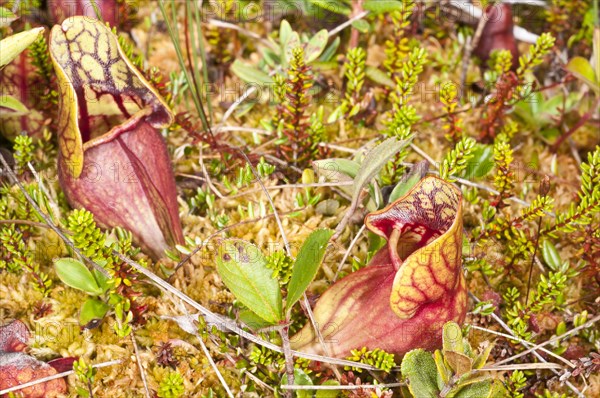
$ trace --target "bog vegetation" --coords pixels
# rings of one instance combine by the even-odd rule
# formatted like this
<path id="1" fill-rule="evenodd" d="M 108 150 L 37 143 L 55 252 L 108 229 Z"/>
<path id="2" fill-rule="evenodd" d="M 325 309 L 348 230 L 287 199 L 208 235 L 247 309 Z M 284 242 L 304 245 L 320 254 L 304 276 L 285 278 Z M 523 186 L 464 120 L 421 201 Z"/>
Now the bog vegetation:
<path id="1" fill-rule="evenodd" d="M 207 0 L 200 2 L 121 0 L 0 0 L 0 303 L 0 396 L 166 397 L 584 397 L 600 396 L 600 26 L 597 0 L 516 1 L 512 4 L 398 0 Z M 23 382 L 63 373 L 52 381 L 24 388 Z"/>

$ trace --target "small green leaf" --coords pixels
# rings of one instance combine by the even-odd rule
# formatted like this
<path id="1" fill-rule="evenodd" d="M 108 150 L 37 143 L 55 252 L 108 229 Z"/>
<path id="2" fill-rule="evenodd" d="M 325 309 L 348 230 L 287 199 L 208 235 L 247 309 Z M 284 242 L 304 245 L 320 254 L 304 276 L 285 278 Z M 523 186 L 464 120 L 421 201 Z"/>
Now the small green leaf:
<path id="1" fill-rule="evenodd" d="M 29 109 L 15 97 L 8 95 L 0 95 L 0 108 L 4 108 L 0 113 L 0 118 L 5 117 L 11 117 L 23 115 L 29 113 Z"/>
<path id="2" fill-rule="evenodd" d="M 494 379 L 493 379 L 490 387 L 490 391 L 487 397 L 485 398 L 502 398 L 506 397 L 507 393 L 507 392 L 504 385 L 500 380 Z"/>
<path id="3" fill-rule="evenodd" d="M 331 390 L 317 390 L 315 394 L 315 398 L 335 398 L 339 395 L 339 391 Z M 339 386 L 340 384 L 337 380 L 331 379 L 322 383 L 323 386 Z"/>
<path id="4" fill-rule="evenodd" d="M 58 276 L 62 282 L 71 287 L 78 289 L 95 296 L 102 294 L 102 288 L 99 286 L 90 270 L 81 262 L 72 258 L 62 258 L 54 261 L 54 265 Z"/>
<path id="5" fill-rule="evenodd" d="M 340 105 L 331 112 L 327 120 L 327 124 L 331 124 L 336 122 L 344 116 L 344 104 Z"/>
<path id="6" fill-rule="evenodd" d="M 492 170 L 494 165 L 493 156 L 493 145 L 487 145 L 477 144 L 473 152 L 473 158 L 468 162 L 468 166 L 464 171 L 464 178 L 468 179 L 481 178 L 487 175 Z"/>
<path id="7" fill-rule="evenodd" d="M 325 10 L 330 12 L 342 15 L 349 16 L 352 10 L 345 4 L 341 1 L 337 0 L 307 0 L 312 4 Z M 319 13 L 318 16 L 322 16 L 322 13 Z"/>
<path id="8" fill-rule="evenodd" d="M 443 327 L 442 342 L 443 340 L 443 351 L 451 351 L 463 354 L 465 349 L 464 346 L 462 331 L 460 327 L 456 322 L 451 321 L 446 323 Z"/>
<path id="9" fill-rule="evenodd" d="M 294 371 L 294 384 L 299 385 L 312 386 L 313 383 L 310 377 L 302 370 L 295 368 Z M 296 398 L 312 398 L 313 392 L 312 390 L 296 390 Z"/>
<path id="10" fill-rule="evenodd" d="M 559 336 L 567 332 L 566 323 L 563 321 L 562 321 L 557 325 L 555 334 Z"/>
<path id="11" fill-rule="evenodd" d="M 92 273 L 98 285 L 102 290 L 103 294 L 104 293 L 112 286 L 110 278 L 95 268 L 92 268 Z M 99 264 L 99 265 L 104 266 L 103 264 Z"/>
<path id="12" fill-rule="evenodd" d="M 558 252 L 555 246 L 548 240 L 544 240 L 542 243 L 542 255 L 545 263 L 554 271 L 560 269 L 562 261 Z"/>
<path id="13" fill-rule="evenodd" d="M 411 175 L 407 178 L 402 180 L 395 186 L 390 195 L 388 202 L 392 203 L 405 195 L 420 181 L 422 177 L 421 173 L 417 172 L 413 173 L 414 170 L 411 170 Z"/>
<path id="14" fill-rule="evenodd" d="M 588 84 L 591 88 L 597 92 L 600 91 L 600 89 L 598 86 L 600 77 L 596 76 L 595 72 L 593 68 L 588 60 L 584 58 L 579 56 L 575 56 L 570 60 L 566 66 L 566 69 L 572 73 L 578 78 Z"/>
<path id="15" fill-rule="evenodd" d="M 104 302 L 98 299 L 94 298 L 90 298 L 86 300 L 81 308 L 80 313 L 79 322 L 81 326 L 89 326 L 90 322 L 97 321 L 103 319 L 110 307 Z"/>
<path id="16" fill-rule="evenodd" d="M 0 41 L 0 47 L 3 51 L 0 51 L 0 68 L 2 68 L 14 59 L 40 36 L 44 30 L 43 26 L 12 35 Z"/>
<path id="17" fill-rule="evenodd" d="M 352 26 L 360 32 L 363 33 L 368 33 L 370 29 L 370 24 L 366 21 L 362 19 L 358 20 L 357 20 L 352 23 Z"/>
<path id="18" fill-rule="evenodd" d="M 401 366 L 401 372 L 403 376 L 409 380 L 409 389 L 415 398 L 428 398 L 437 397 L 440 392 L 437 386 L 437 372 L 435 362 L 431 354 L 421 349 L 417 349 L 409 352 L 404 356 Z"/>
<path id="19" fill-rule="evenodd" d="M 339 36 L 337 36 L 329 46 L 324 50 L 319 59 L 320 62 L 326 62 L 331 61 L 333 57 L 336 53 L 338 49 L 341 42 L 341 40 Z"/>
<path id="20" fill-rule="evenodd" d="M 237 60 L 232 64 L 231 69 L 238 77 L 244 81 L 249 83 L 272 84 L 273 80 L 268 74 L 258 69 L 253 66 L 246 64 L 238 60 Z"/>
<path id="21" fill-rule="evenodd" d="M 453 388 L 457 392 L 452 391 L 447 397 L 458 398 L 484 398 L 489 397 L 492 390 L 492 381 L 489 379 L 482 381 L 464 386 L 465 387 L 457 386 Z"/>
<path id="22" fill-rule="evenodd" d="M 275 68 L 279 65 L 280 61 L 279 55 L 275 53 L 272 49 L 263 47 L 260 50 L 264 60 L 270 68 Z"/>
<path id="23" fill-rule="evenodd" d="M 279 39 L 282 46 L 287 42 L 289 38 L 293 31 L 293 30 L 291 26 L 288 21 L 284 19 L 281 23 L 280 26 Z"/>
<path id="24" fill-rule="evenodd" d="M 251 330 L 257 330 L 271 326 L 273 324 L 266 321 L 260 317 L 254 312 L 247 309 L 242 309 L 238 314 L 239 320 L 248 326 Z"/>
<path id="25" fill-rule="evenodd" d="M 334 182 L 339 181 L 339 175 L 340 173 L 351 178 L 355 178 L 360 168 L 360 164 L 357 162 L 352 160 L 341 158 L 333 158 L 329 159 L 319 160 L 312 162 L 317 168 L 320 174 L 324 175 L 328 181 L 332 181 Z"/>
<path id="26" fill-rule="evenodd" d="M 257 101 L 248 101 L 244 103 L 243 103 L 236 109 L 235 114 L 236 117 L 240 117 L 244 115 L 250 111 L 257 103 Z"/>
<path id="27" fill-rule="evenodd" d="M 267 322 L 274 324 L 282 320 L 282 300 L 279 282 L 271 277 L 273 271 L 266 267 L 266 260 L 259 248 L 254 245 L 239 239 L 229 239 L 222 242 L 216 261 L 217 265 L 217 270 L 224 283 L 240 302 Z"/>
<path id="28" fill-rule="evenodd" d="M 303 244 L 299 252 L 293 267 L 291 277 L 288 286 L 288 293 L 286 307 L 288 312 L 292 307 L 300 298 L 314 278 L 322 262 L 327 246 L 329 240 L 333 234 L 333 231 L 328 229 L 319 229 L 310 234 Z"/>
<path id="29" fill-rule="evenodd" d="M 305 61 L 307 64 L 317 59 L 321 55 L 325 48 L 327 44 L 328 40 L 328 32 L 326 29 L 322 29 L 313 36 L 307 44 L 305 50 Z"/>
<path id="30" fill-rule="evenodd" d="M 402 1 L 394 0 L 367 0 L 363 5 L 363 9 L 372 13 L 376 15 L 385 13 L 389 13 L 395 11 L 399 11 L 404 10 L 405 6 Z"/>
<path id="31" fill-rule="evenodd" d="M 368 78 L 374 82 L 387 87 L 394 89 L 396 85 L 392 79 L 384 72 L 376 68 L 371 66 L 367 66 L 365 70 L 365 74 Z"/>
<path id="32" fill-rule="evenodd" d="M 353 191 L 353 203 L 358 197 L 364 186 L 370 182 L 380 171 L 386 163 L 404 147 L 407 145 L 407 141 L 398 141 L 395 137 L 391 137 L 382 142 L 367 153 L 355 178 Z"/>

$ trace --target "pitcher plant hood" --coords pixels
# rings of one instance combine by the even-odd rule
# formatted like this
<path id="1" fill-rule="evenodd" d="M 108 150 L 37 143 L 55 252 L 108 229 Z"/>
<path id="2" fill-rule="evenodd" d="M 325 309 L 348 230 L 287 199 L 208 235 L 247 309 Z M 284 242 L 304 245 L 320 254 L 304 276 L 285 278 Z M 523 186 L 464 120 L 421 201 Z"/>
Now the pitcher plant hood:
<path id="1" fill-rule="evenodd" d="M 98 223 L 105 228 L 120 226 L 131 231 L 137 244 L 155 258 L 160 258 L 166 249 L 184 241 L 179 217 L 175 182 L 167 147 L 159 129 L 170 126 L 174 116 L 158 93 L 128 59 L 120 47 L 116 36 L 101 22 L 85 17 L 71 17 L 52 29 L 50 37 L 50 53 L 59 84 L 59 112 L 58 131 L 59 153 L 58 168 L 60 182 L 69 202 L 73 207 L 86 209 L 93 213 Z"/>
<path id="2" fill-rule="evenodd" d="M 378 348 L 401 356 L 413 348 L 435 349 L 441 345 L 442 326 L 448 321 L 463 322 L 466 314 L 467 292 L 461 264 L 462 238 L 462 224 L 461 193 L 455 186 L 435 177 L 426 177 L 404 196 L 384 209 L 367 215 L 365 222 L 368 229 L 387 239 L 387 244 L 373 258 L 367 266 L 345 277 L 330 287 L 319 299 L 314 309 L 314 315 L 326 342 L 328 352 L 324 352 L 311 327 L 310 323 L 291 339 L 293 348 L 300 351 L 344 357 L 350 355 L 350 350 L 365 347 L 372 350 Z"/>

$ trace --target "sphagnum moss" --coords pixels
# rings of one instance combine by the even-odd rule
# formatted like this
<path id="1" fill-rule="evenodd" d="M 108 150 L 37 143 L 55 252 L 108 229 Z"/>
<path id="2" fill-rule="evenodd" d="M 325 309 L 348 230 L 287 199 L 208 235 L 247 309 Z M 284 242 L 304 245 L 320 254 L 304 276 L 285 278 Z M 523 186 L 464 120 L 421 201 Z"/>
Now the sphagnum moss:
<path id="1" fill-rule="evenodd" d="M 311 16 L 298 15 L 296 23 L 237 23 L 241 30 L 203 26 L 209 57 L 204 59 L 198 50 L 196 17 L 180 4 L 172 15 L 171 3 L 162 1 L 172 29 L 179 18 L 178 31 L 171 37 L 152 21 L 153 5 L 141 3 L 139 15 L 149 17 L 130 32 L 140 48 L 131 49 L 170 76 L 166 85 L 158 88 L 169 100 L 180 122 L 163 131 L 177 180 L 179 213 L 186 238 L 208 243 L 173 275 L 168 273 L 197 243 L 174 249 L 172 259 L 152 263 L 142 254 L 134 255 L 199 303 L 236 318 L 240 303 L 226 291 L 214 265 L 219 239 L 233 237 L 254 242 L 265 255 L 284 249 L 282 234 L 272 215 L 274 210 L 237 149 L 242 147 L 257 168 L 262 157 L 277 170 L 261 177 L 282 220 L 285 235 L 292 244 L 291 258 L 312 231 L 325 227 L 335 229 L 348 208 L 353 171 L 337 168 L 336 158 L 361 163 L 367 151 L 363 146 L 385 134 L 413 139 L 414 147 L 407 147 L 364 189 L 357 214 L 336 241 L 330 243 L 325 260 L 306 294 L 311 304 L 328 289 L 335 277 L 351 274 L 353 264 L 365 264 L 382 243 L 365 233 L 358 235 L 364 215 L 386 205 L 386 184 L 393 188 L 424 154 L 435 162 L 453 159 L 453 143 L 463 136 L 478 140 L 463 171 L 451 162 L 441 168 L 442 176 L 456 180 L 465 198 L 465 244 L 463 259 L 468 289 L 474 297 L 495 303 L 495 315 L 467 314 L 466 323 L 504 332 L 497 319 L 509 325 L 517 336 L 538 344 L 576 328 L 597 315 L 598 265 L 593 254 L 600 252 L 599 239 L 590 232 L 598 223 L 597 153 L 599 141 L 594 116 L 578 125 L 598 96 L 573 74 L 567 74 L 556 52 L 589 59 L 593 45 L 593 2 L 556 2 L 546 12 L 548 27 L 558 39 L 551 51 L 552 38 L 544 34 L 537 45 L 519 44 L 524 61 L 512 60 L 518 72 L 512 77 L 504 56 L 486 72 L 471 62 L 466 71 L 459 69 L 464 48 L 475 29 L 444 21 L 436 25 L 429 12 L 411 17 L 411 2 L 397 2 L 405 7 L 392 15 L 374 10 L 355 25 L 355 33 L 318 39 L 320 2 L 314 2 Z M 86 295 L 63 284 L 55 273 L 51 259 L 75 255 L 43 223 L 16 184 L 1 174 L 0 227 L 2 237 L 18 233 L 17 251 L 0 246 L 0 314 L 3 319 L 24 319 L 36 337 L 29 350 L 41 359 L 75 355 L 92 364 L 120 358 L 123 363 L 98 370 L 93 385 L 95 397 L 144 396 L 144 390 L 130 338 L 119 338 L 114 331 L 115 316 L 111 310 L 97 329 L 79 330 L 78 311 Z M 181 315 L 180 300 L 132 280 L 140 304 L 148 306 L 142 321 L 133 330 L 151 391 L 179 383 L 172 374 L 181 374 L 186 397 L 224 396 L 224 389 L 195 339 L 162 316 Z M 14 146 L 20 182 L 48 216 L 63 229 L 69 229 L 70 209 L 54 176 L 58 149 L 51 136 L 59 121 L 55 111 L 59 91 L 42 60 L 48 59 L 47 43 L 39 40 L 31 50 L 32 65 L 21 70 L 49 86 L 30 106 L 47 121 L 42 130 L 17 139 Z M 267 370 L 251 363 L 275 354 L 236 335 L 217 331 L 206 343 L 226 383 L 235 393 L 258 397 L 274 395 L 263 383 L 277 389 L 282 379 L 284 367 Z M 286 167 L 275 151 L 283 145 L 270 121 L 282 119 L 273 105 L 292 102 L 305 111 L 295 125 L 288 123 L 287 139 L 307 136 L 326 140 L 333 168 L 319 171 L 313 181 L 340 184 L 330 187 L 296 188 L 272 189 L 276 185 L 300 183 L 303 170 Z M 304 87 L 313 86 L 308 93 L 298 85 L 269 103 L 243 100 L 224 125 L 246 131 L 219 131 L 219 124 L 234 101 L 249 88 L 240 83 L 244 77 L 270 84 L 272 75 L 289 76 L 290 56 L 305 52 Z M 558 396 L 585 388 L 581 376 L 572 377 L 563 370 L 522 370 L 495 374 L 515 396 L 530 391 L 540 397 Z M 548 347 L 568 361 L 590 356 L 599 349 L 593 326 Z M 188 81 L 175 61 L 174 39 L 182 50 L 183 64 L 202 65 L 220 64 L 222 85 L 203 81 L 202 73 L 189 73 L 202 81 Z M 212 134 L 203 126 L 188 90 L 201 84 L 211 88 L 197 97 L 207 109 L 210 101 L 213 109 Z M 324 364 L 295 361 L 311 382 L 317 386 L 337 378 Z M 156 363 L 159 344 L 183 342 L 175 370 Z M 526 346 L 500 336 L 490 358 L 496 362 L 522 352 Z M 317 142 L 290 142 L 310 151 L 295 155 L 304 168 L 323 157 Z M 388 374 L 361 372 L 361 383 L 400 381 L 398 372 Z M 454 96 L 435 92 L 443 83 L 459 81 L 465 73 L 467 85 Z M 21 19 L 0 28 L 2 36 L 21 30 L 30 17 L 23 12 Z M 35 286 L 35 273 L 47 275 L 51 284 L 45 297 Z M 316 206 L 330 198 L 341 205 L 333 215 L 319 212 Z M 308 321 L 299 305 L 291 314 L 292 330 Z M 483 332 L 468 338 L 473 347 L 497 337 Z M 489 173 L 477 176 L 471 172 L 481 161 L 490 163 Z M 598 377 L 593 374 L 586 380 L 592 395 L 600 388 Z M 350 50 L 351 71 L 335 62 Z M 259 337 L 280 344 L 277 333 L 256 332 Z M 528 88 L 535 92 L 535 101 L 516 101 Z M 357 382 L 356 376 L 340 369 L 342 383 Z M 353 104 L 330 120 L 344 98 Z M 314 18 L 314 31 L 300 28 L 307 18 Z M 103 239 L 84 240 L 78 243 L 89 248 Z M 518 22 L 540 34 L 545 33 L 523 19 Z M 40 173 L 39 180 L 29 172 L 28 160 Z M 571 134 L 557 149 L 550 147 L 566 134 Z M 527 355 L 522 362 L 541 362 L 535 355 Z M 71 375 L 69 396 L 79 382 Z M 213 199 L 200 201 L 198 188 Z M 231 10 L 246 3 L 228 0 Z M 108 230 L 104 239 L 110 241 L 118 234 Z M 17 258 L 28 258 L 27 268 L 22 268 Z M 438 173 L 438 164 L 430 165 L 430 174 Z M 205 139 L 200 162 L 199 138 Z M 339 1 L 349 9 L 355 2 Z M 527 279 L 531 268 L 532 281 L 528 289 Z M 3 73 L 2 84 L 12 84 Z M 550 187 L 541 187 L 547 175 Z M 339 264 L 348 249 L 348 261 Z M 339 395 L 361 396 L 357 391 Z M 358 115 L 349 114 L 358 105 Z M 558 383 L 560 375 L 568 384 Z"/>

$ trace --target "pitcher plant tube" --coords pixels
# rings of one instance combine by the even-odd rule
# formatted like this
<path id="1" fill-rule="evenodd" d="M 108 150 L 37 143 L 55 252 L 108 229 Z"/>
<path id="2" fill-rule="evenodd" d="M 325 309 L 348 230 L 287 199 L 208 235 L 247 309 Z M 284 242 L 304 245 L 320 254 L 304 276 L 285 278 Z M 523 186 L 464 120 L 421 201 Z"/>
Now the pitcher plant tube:
<path id="1" fill-rule="evenodd" d="M 126 57 L 119 46 L 116 36 L 101 22 L 85 17 L 71 17 L 52 29 L 50 37 L 50 52 L 59 85 L 59 116 L 58 126 L 59 156 L 58 163 L 59 181 L 70 204 L 77 208 L 84 208 L 93 213 L 98 223 L 105 228 L 120 226 L 131 231 L 137 244 L 155 258 L 160 258 L 166 249 L 183 242 L 183 235 L 179 218 L 175 181 L 166 145 L 159 130 L 173 123 L 173 114 L 156 91 Z"/>
<path id="2" fill-rule="evenodd" d="M 387 245 L 376 254 L 367 266 L 345 277 L 330 287 L 319 299 L 314 309 L 314 315 L 331 354 L 337 357 L 347 357 L 352 349 L 364 347 L 371 350 L 377 348 L 401 356 L 415 348 L 430 350 L 440 347 L 443 326 L 447 321 L 463 322 L 466 314 L 467 292 L 461 265 L 462 239 L 462 224 L 461 193 L 455 186 L 436 177 L 426 177 L 404 196 L 384 209 L 367 215 L 365 222 L 368 229 L 387 239 Z M 321 346 L 309 324 L 292 338 L 292 347 L 298 351 L 323 354 Z"/>
<path id="3" fill-rule="evenodd" d="M 486 22 L 477 46 L 474 50 L 474 54 L 482 61 L 482 66 L 485 70 L 488 61 L 491 55 L 494 50 L 506 50 L 510 51 L 512 58 L 511 70 L 516 71 L 518 65 L 519 53 L 516 39 L 513 32 L 514 28 L 512 9 L 510 5 L 504 3 L 502 4 L 488 5 L 482 18 L 486 18 Z"/>

